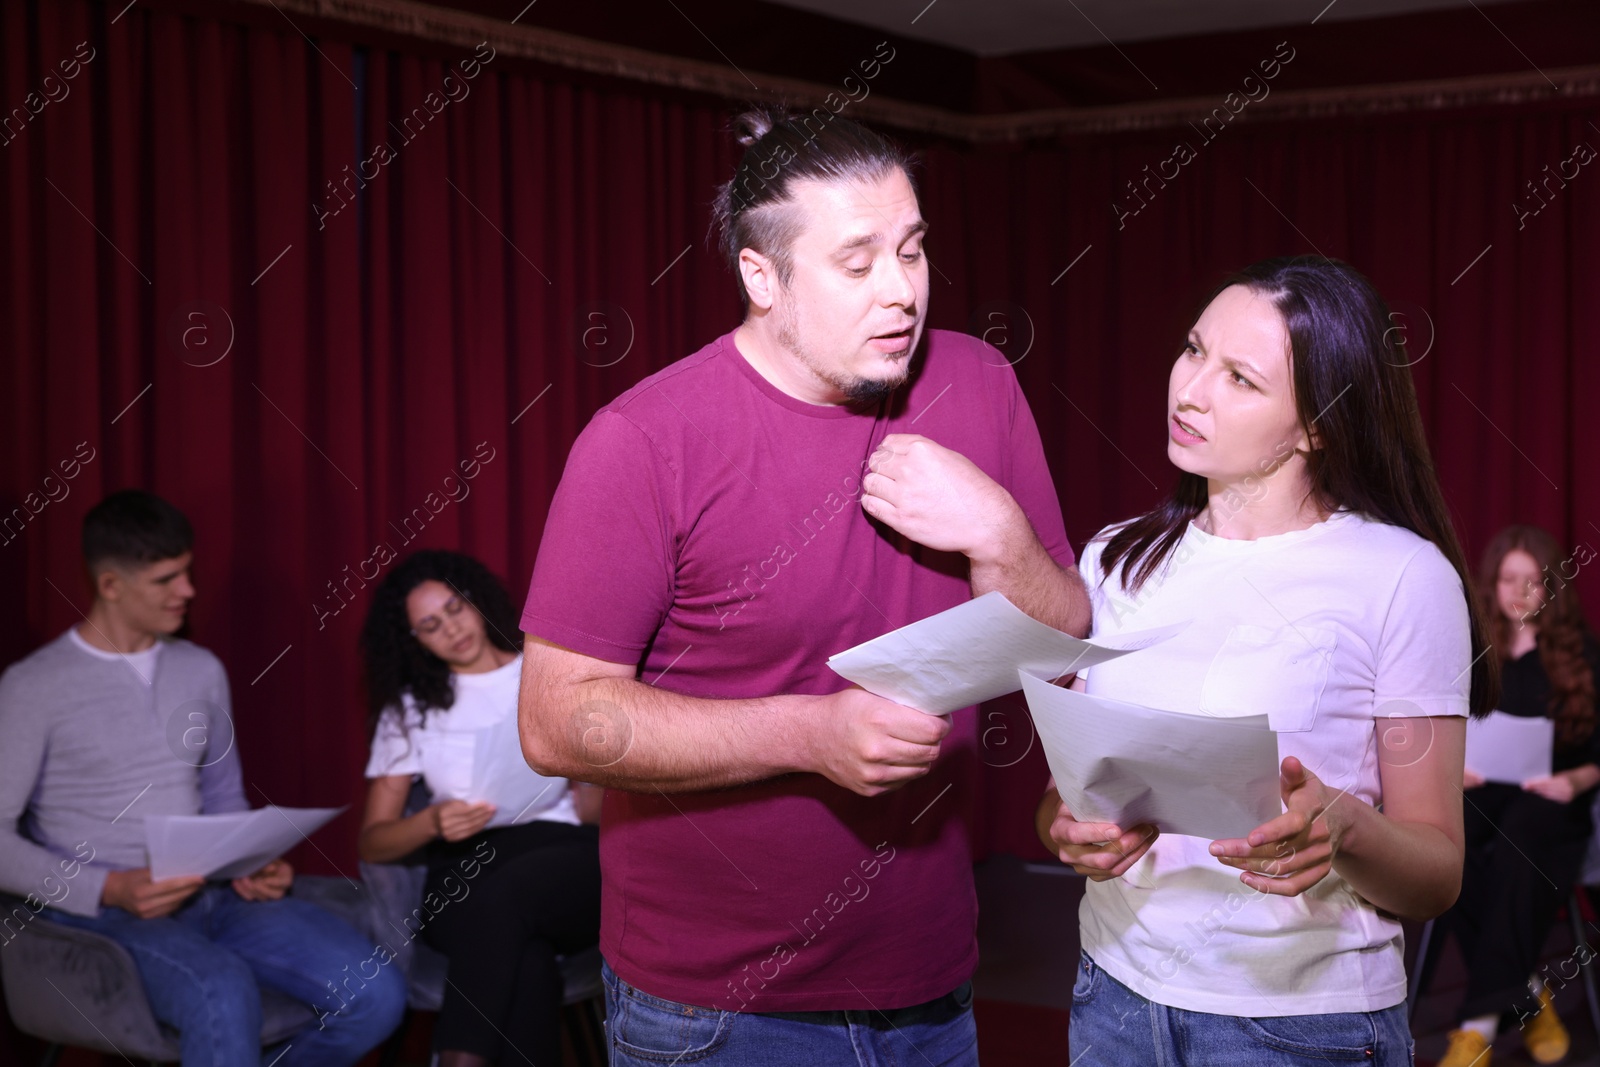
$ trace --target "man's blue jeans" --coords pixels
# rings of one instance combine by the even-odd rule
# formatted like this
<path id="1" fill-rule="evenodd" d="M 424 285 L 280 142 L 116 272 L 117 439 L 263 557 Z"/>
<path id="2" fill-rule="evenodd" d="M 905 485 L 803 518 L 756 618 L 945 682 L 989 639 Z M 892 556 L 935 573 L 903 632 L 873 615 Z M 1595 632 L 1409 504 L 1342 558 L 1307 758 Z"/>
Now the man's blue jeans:
<path id="1" fill-rule="evenodd" d="M 921 1005 L 899 1009 L 761 1013 L 730 1012 L 682 1004 L 649 995 L 623 981 L 606 965 L 602 972 L 606 993 L 608 1042 L 611 1067 L 665 1067 L 669 1064 L 710 1064 L 716 1067 L 809 1067 L 847 1065 L 862 1067 L 977 1067 L 978 1055 L 970 981 L 948 995 Z"/>
<path id="2" fill-rule="evenodd" d="M 1404 1003 L 1376 1012 L 1251 1018 L 1183 1010 L 1148 1001 L 1114 979 L 1083 952 L 1075 982 L 1069 1029 L 1069 1058 L 1074 1067 L 1123 1067 L 1128 1064 L 1147 1064 L 1157 1067 L 1326 1067 L 1331 1064 L 1359 1064 L 1365 1067 L 1410 1067 L 1413 1045 Z"/>
<path id="3" fill-rule="evenodd" d="M 46 908 L 41 918 L 95 931 L 120 943 L 133 956 L 156 1019 L 178 1030 L 184 1067 L 234 1067 L 254 1063 L 276 1063 L 277 1067 L 349 1067 L 396 1028 L 405 1008 L 405 981 L 395 968 L 383 965 L 372 944 L 358 931 L 318 905 L 289 898 L 268 902 L 245 902 L 227 885 L 209 884 L 171 916 L 142 920 L 119 908 L 102 907 L 93 919 Z M 264 1051 L 259 1043 L 261 1028 L 260 987 L 269 987 L 312 1007 L 319 1017 L 280 1045 Z"/>

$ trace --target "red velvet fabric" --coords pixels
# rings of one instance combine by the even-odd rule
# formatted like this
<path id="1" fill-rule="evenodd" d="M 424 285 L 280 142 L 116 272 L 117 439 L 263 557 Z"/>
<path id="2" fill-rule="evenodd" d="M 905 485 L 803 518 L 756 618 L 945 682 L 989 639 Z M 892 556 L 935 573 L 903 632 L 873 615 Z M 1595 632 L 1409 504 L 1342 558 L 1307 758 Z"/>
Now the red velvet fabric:
<path id="1" fill-rule="evenodd" d="M 198 530 L 191 634 L 229 667 L 249 797 L 253 804 L 351 804 L 355 809 L 294 856 L 304 870 L 352 870 L 366 745 L 356 643 L 378 547 L 452 546 L 475 554 L 523 589 L 569 442 L 601 403 L 737 322 L 733 281 L 705 240 L 712 189 L 734 166 L 725 102 L 521 68 L 461 51 L 359 49 L 273 25 L 55 0 L 0 7 L 0 347 L 0 571 L 11 609 L 0 618 L 0 661 L 11 662 L 77 620 L 88 599 L 76 545 L 82 513 L 108 490 L 144 485 L 185 508 Z M 1600 105 L 1592 99 L 1513 107 L 1288 124 L 1229 122 L 1209 139 L 1188 128 L 1021 146 L 927 145 L 922 181 L 934 272 L 931 324 L 983 334 L 1012 356 L 1041 428 L 1074 543 L 1149 504 L 1170 484 L 1162 422 L 1167 361 L 1203 293 L 1227 270 L 1272 254 L 1318 251 L 1356 263 L 1400 311 L 1437 460 L 1470 553 L 1506 521 L 1540 522 L 1570 545 L 1600 546 L 1600 460 L 1581 430 L 1600 395 L 1600 169 L 1570 163 L 1580 142 L 1600 150 Z M 1030 815 L 1045 771 L 1016 699 L 984 713 L 990 764 L 981 847 L 1037 855 Z M 1582 568 L 1576 583 L 1600 611 L 1600 580 Z M 81 41 L 93 56 L 64 78 Z M 1185 141 L 1193 161 L 1164 166 Z"/>

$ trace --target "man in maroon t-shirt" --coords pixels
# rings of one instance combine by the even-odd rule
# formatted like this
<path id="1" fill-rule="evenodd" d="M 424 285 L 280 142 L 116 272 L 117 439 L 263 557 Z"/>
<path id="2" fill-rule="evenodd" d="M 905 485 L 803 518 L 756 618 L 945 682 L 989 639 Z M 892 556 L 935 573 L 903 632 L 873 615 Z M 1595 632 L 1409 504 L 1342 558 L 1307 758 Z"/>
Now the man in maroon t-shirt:
<path id="1" fill-rule="evenodd" d="M 528 596 L 521 718 L 524 753 L 538 771 L 608 786 L 602 820 L 603 933 L 612 1063 L 977 1063 L 969 980 L 976 963 L 976 909 L 968 828 L 977 768 L 974 711 L 937 718 L 854 689 L 826 667 L 827 656 L 993 589 L 1052 626 L 1083 635 L 1090 617 L 1033 419 L 1010 366 L 991 348 L 968 336 L 924 329 L 929 289 L 920 206 L 900 149 L 842 118 L 820 126 L 761 111 L 745 117 L 747 152 L 718 204 L 726 251 L 737 272 L 748 315 L 739 329 L 641 382 L 600 411 L 575 443 L 549 516 Z"/>

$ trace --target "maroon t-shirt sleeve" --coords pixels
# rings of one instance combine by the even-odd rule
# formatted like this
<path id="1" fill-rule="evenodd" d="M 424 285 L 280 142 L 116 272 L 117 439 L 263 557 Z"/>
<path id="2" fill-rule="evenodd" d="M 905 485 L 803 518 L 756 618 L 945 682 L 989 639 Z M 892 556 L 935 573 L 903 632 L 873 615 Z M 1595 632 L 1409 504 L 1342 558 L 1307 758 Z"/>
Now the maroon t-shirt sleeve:
<path id="1" fill-rule="evenodd" d="M 612 662 L 636 664 L 670 608 L 674 583 L 671 495 L 677 476 L 644 433 L 624 416 L 605 409 L 597 414 L 575 442 L 549 511 L 521 622 L 523 631 L 585 655 Z"/>
<path id="2" fill-rule="evenodd" d="M 1047 465 L 1041 438 L 1027 401 L 1019 386 L 1014 383 L 1011 442 L 1012 450 L 1012 494 L 1028 517 L 1040 541 L 1052 558 L 1063 567 L 1071 567 L 1075 561 L 1075 554 L 1068 540 L 1059 499 Z"/>

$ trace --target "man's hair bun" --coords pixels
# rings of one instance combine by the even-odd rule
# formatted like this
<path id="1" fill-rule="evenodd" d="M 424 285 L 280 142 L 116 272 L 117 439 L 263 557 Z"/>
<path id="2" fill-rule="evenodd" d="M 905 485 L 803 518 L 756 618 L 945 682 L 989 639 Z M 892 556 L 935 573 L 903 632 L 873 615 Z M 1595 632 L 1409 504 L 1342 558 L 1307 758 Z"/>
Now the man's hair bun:
<path id="1" fill-rule="evenodd" d="M 737 143 L 747 148 L 757 143 L 771 131 L 774 126 L 786 120 L 788 116 L 786 112 L 779 108 L 755 107 L 736 116 L 732 122 L 732 127 Z"/>

